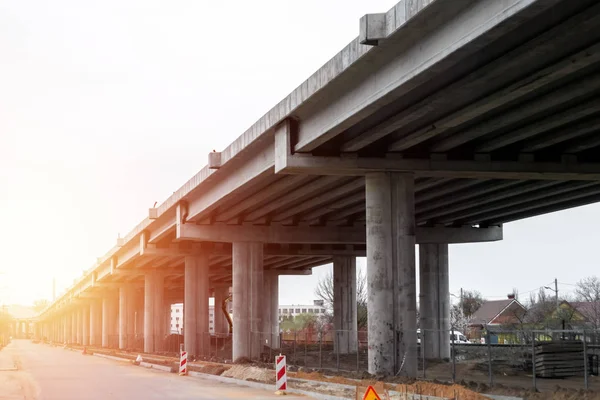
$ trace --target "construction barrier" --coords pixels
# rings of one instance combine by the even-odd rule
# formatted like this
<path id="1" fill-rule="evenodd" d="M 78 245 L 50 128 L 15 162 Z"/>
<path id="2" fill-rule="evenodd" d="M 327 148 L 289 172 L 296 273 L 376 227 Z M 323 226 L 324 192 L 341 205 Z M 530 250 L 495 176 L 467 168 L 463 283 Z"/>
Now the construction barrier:
<path id="1" fill-rule="evenodd" d="M 180 353 L 180 358 L 179 375 L 182 376 L 187 375 L 187 352 L 182 350 Z"/>
<path id="2" fill-rule="evenodd" d="M 276 391 L 283 391 L 287 390 L 287 384 L 286 361 L 286 356 L 280 354 L 280 355 L 276 356 Z"/>

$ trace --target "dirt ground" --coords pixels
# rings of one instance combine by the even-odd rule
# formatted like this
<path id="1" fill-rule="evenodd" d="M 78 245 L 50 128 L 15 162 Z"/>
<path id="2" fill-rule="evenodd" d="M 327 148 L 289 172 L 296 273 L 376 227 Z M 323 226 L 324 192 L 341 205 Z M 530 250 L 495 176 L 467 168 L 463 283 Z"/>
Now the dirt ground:
<path id="1" fill-rule="evenodd" d="M 536 382 L 538 393 L 532 390 L 532 375 L 501 366 L 495 365 L 493 372 L 494 385 L 490 389 L 487 366 L 476 362 L 462 362 L 456 364 L 457 386 L 444 383 L 451 380 L 452 372 L 450 363 L 428 364 L 425 379 L 417 381 L 398 377 L 386 380 L 388 389 L 401 392 L 407 390 L 413 393 L 453 398 L 457 396 L 462 400 L 478 400 L 486 398 L 477 393 L 486 393 L 519 397 L 530 400 L 600 400 L 600 378 L 593 376 L 589 377 L 590 392 L 583 391 L 583 377 L 560 379 L 546 379 L 538 378 Z M 230 376 L 236 378 L 271 383 L 274 379 L 272 363 L 251 363 L 241 366 L 215 362 L 201 361 L 189 364 L 190 370 L 216 375 Z M 341 371 L 321 372 L 302 367 L 288 366 L 289 376 L 303 379 L 357 386 L 375 384 L 384 378 L 374 377 L 363 371 Z M 145 361 L 166 365 L 177 364 L 177 357 L 141 354 Z M 138 353 L 133 353 L 102 349 L 93 349 L 97 352 L 134 359 Z M 310 383 L 303 389 L 324 391 L 324 388 L 310 388 Z M 328 395 L 336 391 L 327 390 Z M 245 370 L 237 367 L 245 368 L 250 370 Z"/>

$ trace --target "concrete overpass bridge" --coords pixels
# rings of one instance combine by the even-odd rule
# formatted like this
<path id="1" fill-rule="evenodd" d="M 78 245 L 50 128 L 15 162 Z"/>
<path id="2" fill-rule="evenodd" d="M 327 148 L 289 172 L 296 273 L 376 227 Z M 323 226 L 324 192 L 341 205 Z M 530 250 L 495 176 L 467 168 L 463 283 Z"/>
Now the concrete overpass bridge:
<path id="1" fill-rule="evenodd" d="M 592 0 L 403 0 L 387 12 L 367 15 L 360 20 L 359 36 L 221 152 L 209 153 L 208 165 L 171 196 L 102 257 L 94 267 L 41 315 L 40 334 L 53 339 L 108 346 L 110 334 L 118 335 L 121 348 L 134 332 L 143 332 L 145 351 L 160 351 L 170 302 L 185 302 L 185 345 L 189 352 L 198 354 L 206 346 L 200 334 L 208 331 L 208 297 L 214 295 L 217 305 L 232 286 L 234 319 L 233 358 L 255 354 L 265 341 L 250 332 L 278 332 L 278 276 L 282 274 L 309 274 L 312 267 L 333 262 L 335 281 L 335 329 L 356 331 L 355 289 L 357 256 L 367 257 L 369 372 L 377 373 L 417 375 L 415 244 L 420 244 L 420 295 L 421 329 L 449 329 L 448 244 L 502 240 L 502 223 L 600 201 L 600 28 L 600 4 Z M 428 357 L 445 357 L 450 353 L 446 336 L 428 338 Z M 356 352 L 356 343 L 349 334 L 338 339 L 341 351 Z M 278 338 L 269 336 L 265 342 L 276 347 Z"/>

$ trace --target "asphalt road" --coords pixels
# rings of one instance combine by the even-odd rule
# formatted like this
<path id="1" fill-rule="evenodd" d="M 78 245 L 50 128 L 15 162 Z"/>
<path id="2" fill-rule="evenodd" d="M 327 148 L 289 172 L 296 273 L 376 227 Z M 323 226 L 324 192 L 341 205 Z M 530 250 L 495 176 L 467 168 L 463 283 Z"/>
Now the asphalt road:
<path id="1" fill-rule="evenodd" d="M 80 353 L 24 340 L 12 340 L 14 341 L 0 352 L 0 400 L 92 400 L 121 399 L 125 400 L 142 399 L 148 400 L 191 399 L 282 399 L 271 391 L 265 391 L 193 377 L 181 377 L 175 374 L 150 370 L 123 362 L 113 361 L 93 356 L 85 356 Z M 308 397 L 285 396 L 286 399 L 308 399 Z M 18 370 L 10 370 L 14 363 Z"/>

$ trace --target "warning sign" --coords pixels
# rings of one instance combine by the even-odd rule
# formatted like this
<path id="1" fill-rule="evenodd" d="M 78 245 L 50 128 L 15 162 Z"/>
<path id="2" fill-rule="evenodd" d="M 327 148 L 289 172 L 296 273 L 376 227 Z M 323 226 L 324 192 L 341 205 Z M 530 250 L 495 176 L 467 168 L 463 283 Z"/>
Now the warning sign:
<path id="1" fill-rule="evenodd" d="M 363 400 L 381 400 L 381 399 L 373 387 L 374 386 L 369 386 L 366 391 L 363 397 Z"/>

